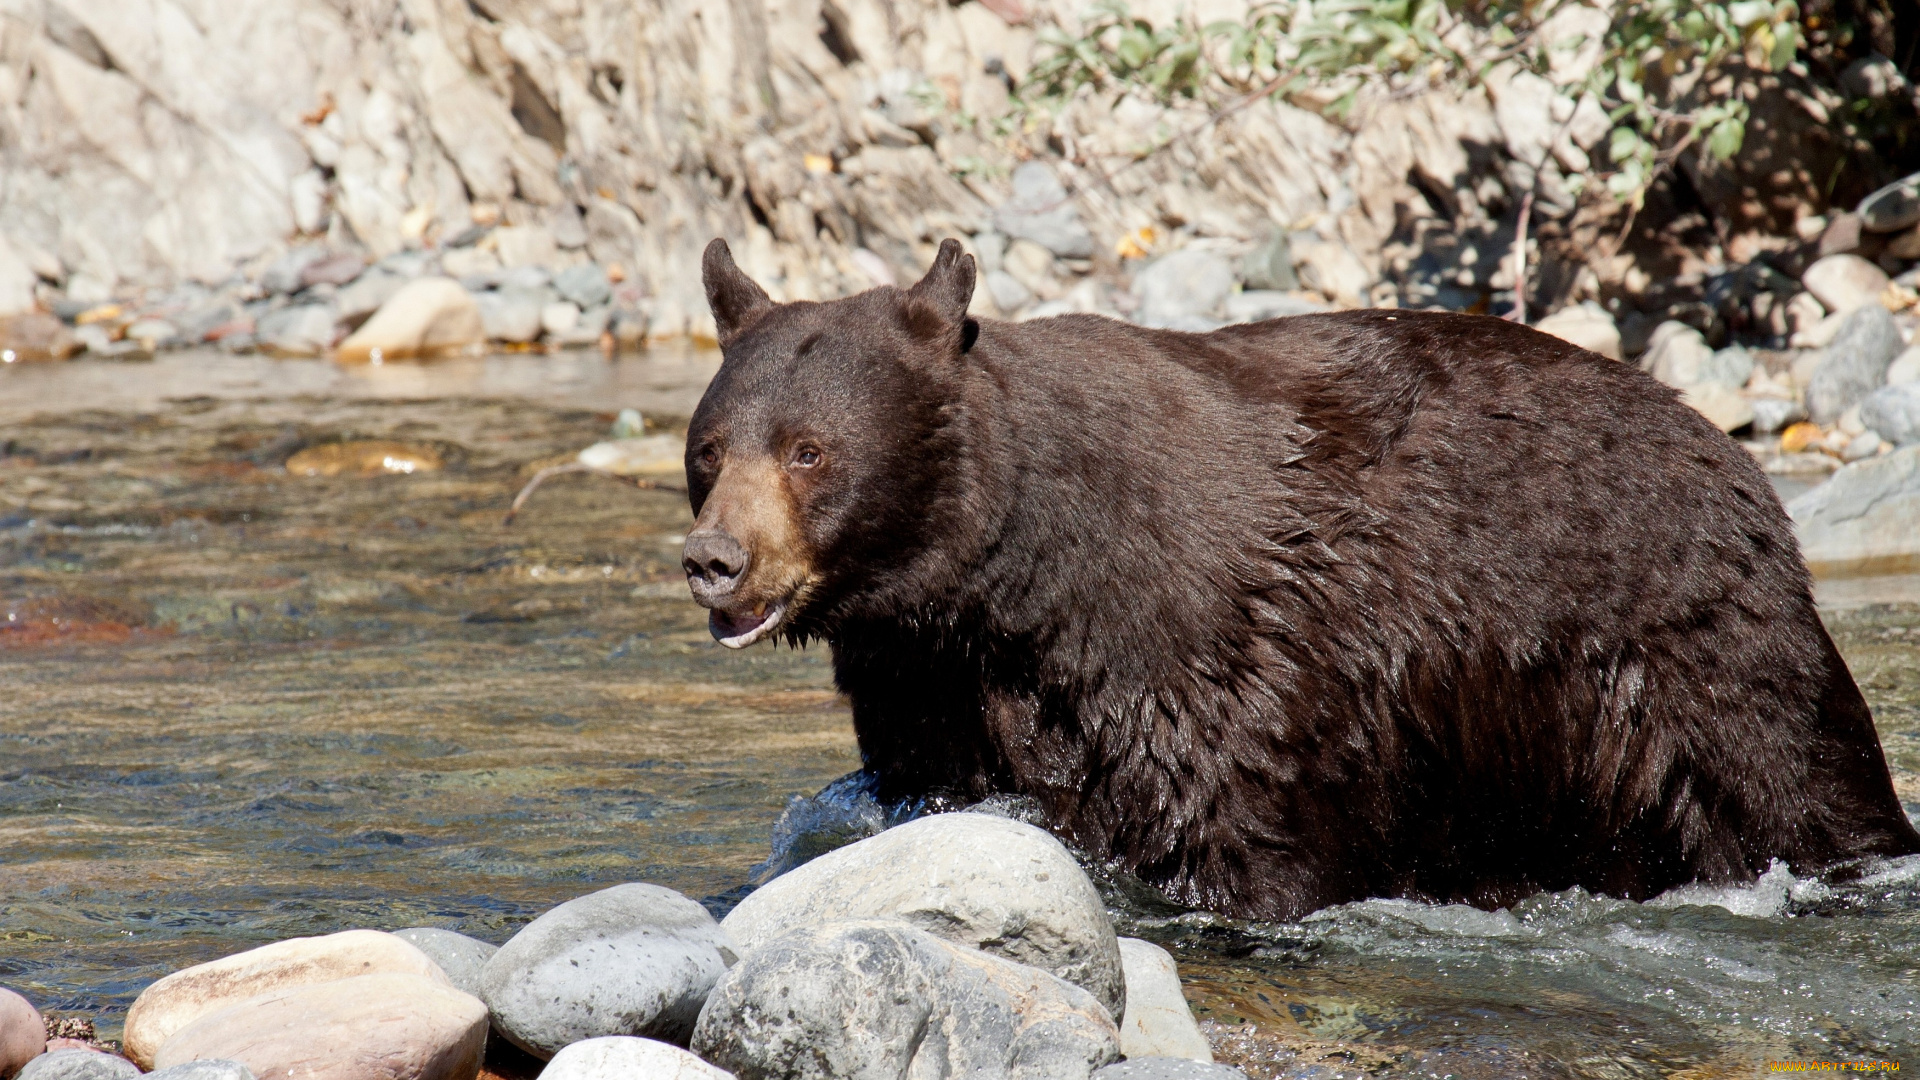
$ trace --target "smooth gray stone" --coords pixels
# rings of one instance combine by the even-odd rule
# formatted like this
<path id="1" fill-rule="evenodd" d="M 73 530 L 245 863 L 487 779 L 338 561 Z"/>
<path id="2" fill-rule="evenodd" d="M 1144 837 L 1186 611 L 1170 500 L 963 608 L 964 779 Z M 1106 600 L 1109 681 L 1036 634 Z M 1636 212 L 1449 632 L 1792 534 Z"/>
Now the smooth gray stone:
<path id="1" fill-rule="evenodd" d="M 51 1052 L 32 1059 L 15 1075 L 15 1080 L 133 1080 L 141 1075 L 139 1068 L 132 1062 L 117 1056 L 89 1050 L 65 1049 Z"/>
<path id="2" fill-rule="evenodd" d="M 572 301 L 584 310 L 605 304 L 611 297 L 611 285 L 605 270 L 596 263 L 590 262 L 569 267 L 554 275 L 552 282 L 553 287 L 562 298 Z"/>
<path id="3" fill-rule="evenodd" d="M 480 997 L 481 973 L 486 963 L 499 950 L 498 946 L 452 931 L 433 927 L 414 927 L 393 931 L 394 935 L 416 946 L 438 965 L 457 989 Z"/>
<path id="4" fill-rule="evenodd" d="M 1012 177 L 1013 197 L 994 212 L 994 226 L 999 232 L 1011 237 L 1032 240 L 1060 257 L 1087 258 L 1093 255 L 1095 247 L 1092 235 L 1082 222 L 1064 187 L 1049 167 L 1041 161 L 1029 161 L 1015 169 Z"/>
<path id="5" fill-rule="evenodd" d="M 1920 443 L 1920 381 L 1882 387 L 1869 395 L 1861 403 L 1861 421 L 1865 426 L 1885 439 L 1898 445 Z"/>
<path id="6" fill-rule="evenodd" d="M 510 342 L 529 342 L 540 336 L 542 310 L 551 301 L 550 290 L 533 290 L 517 287 L 475 294 L 475 300 L 480 312 L 484 331 L 489 339 Z"/>
<path id="7" fill-rule="evenodd" d="M 1290 238 L 1287 233 L 1276 230 L 1242 260 L 1242 278 L 1248 290 L 1287 293 L 1299 289 L 1298 277 L 1295 270 Z"/>
<path id="8" fill-rule="evenodd" d="M 785 1080 L 895 1080 L 905 1076 L 1004 1077 L 1014 1080 L 1081 1080 L 1119 1056 L 1118 1032 L 1105 1007 L 1087 992 L 1045 972 L 937 938 L 903 922 L 891 919 L 850 921 L 796 930 L 757 949 L 719 981 L 701 1014 L 691 1048 L 705 1060 L 744 1077 L 779 1077 Z"/>
<path id="9" fill-rule="evenodd" d="M 249 1067 L 238 1061 L 215 1059 L 203 1059 L 156 1070 L 146 1076 L 163 1080 L 256 1080 L 255 1075 Z"/>
<path id="10" fill-rule="evenodd" d="M 331 305 L 321 304 L 292 305 L 275 311 L 258 320 L 255 337 L 263 344 L 285 352 L 316 356 L 331 347 L 336 321 Z"/>
<path id="11" fill-rule="evenodd" d="M 569 1043 L 600 1036 L 633 1035 L 684 1045 L 708 993 L 736 955 L 727 936 L 703 906 L 670 889 L 651 884 L 625 884 L 568 901 L 541 915 L 500 948 L 482 969 L 480 992 L 500 1033 L 526 1051 L 547 1059 Z"/>
<path id="12" fill-rule="evenodd" d="M 1767 434 L 1779 431 L 1791 424 L 1806 418 L 1805 408 L 1799 401 L 1775 398 L 1756 398 L 1751 402 L 1754 415 L 1753 425 L 1756 432 Z"/>
<path id="13" fill-rule="evenodd" d="M 1173 1057 L 1144 1057 L 1134 1058 L 1099 1069 L 1093 1075 L 1093 1080 L 1247 1080 L 1246 1074 L 1239 1069 L 1220 1064 Z"/>
<path id="14" fill-rule="evenodd" d="M 1857 211 L 1865 228 L 1871 232 L 1887 233 L 1901 231 L 1920 222 L 1920 172 L 1879 188 L 1864 198 L 1858 206 Z"/>
<path id="15" fill-rule="evenodd" d="M 1899 565 L 1920 556 L 1920 445 L 1914 445 L 1846 465 L 1829 480 L 1799 496 L 1786 506 L 1806 561 L 1815 572 L 1873 571 L 1874 566 Z"/>
<path id="16" fill-rule="evenodd" d="M 1811 420 L 1824 426 L 1831 425 L 1848 409 L 1885 384 L 1888 367 L 1904 348 L 1905 344 L 1891 314 L 1879 304 L 1868 304 L 1847 316 L 1834 340 L 1827 348 L 1807 387 L 1806 401 Z"/>

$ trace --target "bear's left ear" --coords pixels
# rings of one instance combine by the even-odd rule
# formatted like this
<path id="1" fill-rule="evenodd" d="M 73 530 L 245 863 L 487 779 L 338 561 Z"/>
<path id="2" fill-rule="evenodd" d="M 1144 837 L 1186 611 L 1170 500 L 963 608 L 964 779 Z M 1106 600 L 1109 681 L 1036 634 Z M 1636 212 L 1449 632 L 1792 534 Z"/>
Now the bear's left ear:
<path id="1" fill-rule="evenodd" d="M 774 304 L 768 294 L 739 269 L 732 259 L 729 247 L 723 239 L 715 238 L 705 249 L 702 262 L 703 282 L 721 345 L 727 345 L 745 328 Z"/>
<path id="2" fill-rule="evenodd" d="M 941 244 L 933 264 L 925 276 L 908 290 L 906 301 L 907 324 L 918 337 L 934 339 L 951 336 L 956 344 L 956 352 L 963 352 L 970 348 L 979 328 L 966 314 L 975 289 L 976 276 L 973 256 L 964 254 L 957 240 L 945 239 Z"/>

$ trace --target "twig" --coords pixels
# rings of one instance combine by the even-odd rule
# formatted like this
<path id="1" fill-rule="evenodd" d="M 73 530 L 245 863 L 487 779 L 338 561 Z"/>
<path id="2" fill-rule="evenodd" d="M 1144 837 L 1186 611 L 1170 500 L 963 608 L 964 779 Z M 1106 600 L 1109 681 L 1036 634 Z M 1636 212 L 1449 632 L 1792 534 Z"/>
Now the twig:
<path id="1" fill-rule="evenodd" d="M 1519 211 L 1514 249 L 1516 260 L 1516 277 L 1514 306 L 1506 318 L 1523 326 L 1527 325 L 1526 308 L 1527 256 L 1527 234 L 1538 182 L 1538 169 L 1535 181 L 1524 195 Z"/>
<path id="2" fill-rule="evenodd" d="M 656 482 L 628 476 L 597 468 L 576 461 L 560 465 L 546 467 L 538 470 L 516 495 L 502 523 L 503 527 L 511 525 L 522 507 L 538 487 L 551 477 L 567 473 L 583 472 L 619 481 L 640 489 L 656 489 L 660 487 Z"/>

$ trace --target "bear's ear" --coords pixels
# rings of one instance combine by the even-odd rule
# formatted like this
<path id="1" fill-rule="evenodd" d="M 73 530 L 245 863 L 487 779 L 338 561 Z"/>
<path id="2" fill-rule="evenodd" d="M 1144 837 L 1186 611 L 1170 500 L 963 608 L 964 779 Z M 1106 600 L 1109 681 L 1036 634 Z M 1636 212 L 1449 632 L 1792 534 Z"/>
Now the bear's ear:
<path id="1" fill-rule="evenodd" d="M 733 260 L 727 242 L 717 237 L 705 249 L 702 266 L 703 282 L 721 345 L 728 344 L 745 328 L 773 305 L 769 295 L 739 269 Z"/>
<path id="2" fill-rule="evenodd" d="M 908 326 L 919 336 L 930 339 L 951 336 L 956 344 L 956 352 L 965 352 L 979 332 L 976 324 L 966 316 L 975 288 L 975 265 L 973 257 L 964 253 L 956 240 L 946 239 L 941 244 L 932 266 L 924 277 L 907 292 L 906 302 Z"/>

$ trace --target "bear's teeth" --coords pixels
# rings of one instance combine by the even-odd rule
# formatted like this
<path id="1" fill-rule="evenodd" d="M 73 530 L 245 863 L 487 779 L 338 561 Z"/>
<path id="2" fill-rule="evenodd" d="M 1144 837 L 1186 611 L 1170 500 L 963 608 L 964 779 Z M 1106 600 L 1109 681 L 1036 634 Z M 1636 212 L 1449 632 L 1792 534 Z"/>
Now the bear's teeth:
<path id="1" fill-rule="evenodd" d="M 755 618 L 761 618 L 765 616 L 767 605 L 763 602 L 755 606 L 753 613 Z"/>

